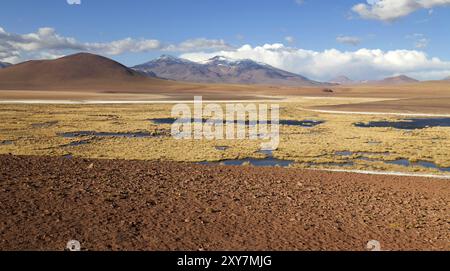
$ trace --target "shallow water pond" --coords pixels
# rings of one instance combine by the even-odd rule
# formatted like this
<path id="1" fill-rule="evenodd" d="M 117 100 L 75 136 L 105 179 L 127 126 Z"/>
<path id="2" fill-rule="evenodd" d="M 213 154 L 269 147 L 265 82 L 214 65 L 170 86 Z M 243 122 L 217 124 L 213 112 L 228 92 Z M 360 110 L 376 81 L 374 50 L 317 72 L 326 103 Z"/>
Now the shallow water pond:
<path id="1" fill-rule="evenodd" d="M 310 127 L 314 127 L 323 123 L 325 121 L 307 120 L 300 120 L 302 121 L 294 120 L 280 120 L 279 123 L 281 125 L 291 126 Z M 199 122 L 203 123 L 210 122 L 216 124 L 232 124 L 234 121 L 227 121 L 203 119 L 178 119 L 178 122 L 183 123 L 199 123 Z M 177 120 L 174 118 L 157 118 L 155 119 L 150 119 L 150 121 L 156 124 L 172 124 Z M 247 120 L 245 121 L 235 120 L 233 124 L 237 124 L 249 126 L 253 126 L 257 124 L 257 121 L 251 121 Z M 267 121 L 267 125 L 272 125 L 272 121 Z"/>
<path id="2" fill-rule="evenodd" d="M 411 130 L 418 129 L 422 129 L 434 127 L 450 127 L 450 118 L 409 118 L 411 119 L 406 119 L 398 121 L 374 121 L 366 123 L 355 123 L 354 125 L 357 127 L 366 128 L 381 127 L 386 128 L 391 127 L 397 129 Z"/>
<path id="3" fill-rule="evenodd" d="M 277 167 L 275 166 L 284 167 L 289 167 L 292 163 L 293 165 L 294 161 L 288 160 L 282 160 L 270 157 L 266 158 L 261 158 L 263 159 L 252 158 L 241 159 L 231 160 L 226 160 L 218 162 L 201 162 L 198 164 L 207 165 L 216 165 L 221 164 L 219 165 L 236 166 L 240 166 L 249 165 L 259 167 Z"/>
<path id="4" fill-rule="evenodd" d="M 417 166 L 427 168 L 436 169 L 440 171 L 446 172 L 450 172 L 450 168 L 440 167 L 434 163 L 432 162 L 426 161 L 422 161 L 412 162 L 406 159 L 397 159 L 399 160 L 389 161 L 384 162 L 388 164 L 402 165 L 400 166 L 410 167 Z"/>
<path id="5" fill-rule="evenodd" d="M 367 152 L 359 152 L 343 151 L 339 151 L 334 153 L 338 156 L 350 157 L 355 154 L 361 156 L 354 159 L 355 160 L 365 161 L 370 162 L 382 162 L 386 164 L 397 165 L 407 167 L 422 167 L 432 169 L 436 169 L 443 172 L 450 172 L 450 168 L 440 167 L 432 162 L 426 161 L 422 161 L 412 162 L 407 159 L 400 159 L 388 161 L 366 157 L 363 155 L 377 155 L 388 156 L 391 154 L 387 152 L 383 153 Z M 351 163 L 353 162 L 348 162 Z"/>
<path id="6" fill-rule="evenodd" d="M 198 163 L 204 165 L 215 165 L 219 164 L 221 165 L 236 166 L 240 166 L 249 165 L 259 167 L 288 167 L 295 162 L 293 160 L 287 160 L 277 159 L 273 157 L 273 151 L 269 150 L 261 150 L 257 153 L 261 153 L 267 156 L 264 158 L 249 158 L 241 159 L 225 160 L 217 162 L 211 162 L 207 161 Z"/>

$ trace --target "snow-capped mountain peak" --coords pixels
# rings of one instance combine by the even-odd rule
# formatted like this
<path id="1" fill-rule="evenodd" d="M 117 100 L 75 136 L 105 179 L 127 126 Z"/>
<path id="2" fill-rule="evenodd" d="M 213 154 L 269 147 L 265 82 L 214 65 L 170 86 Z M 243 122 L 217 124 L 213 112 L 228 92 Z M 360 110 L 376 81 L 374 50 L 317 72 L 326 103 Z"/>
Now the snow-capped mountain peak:
<path id="1" fill-rule="evenodd" d="M 161 78 L 183 81 L 207 83 L 253 84 L 278 85 L 301 86 L 308 86 L 327 85 L 327 84 L 314 81 L 300 75 L 285 71 L 274 67 L 264 63 L 259 63 L 249 59 L 234 59 L 224 56 L 215 56 L 204 61 L 195 62 L 179 58 L 164 55 L 157 59 L 144 64 L 133 67 L 134 69 L 144 73 L 152 73 Z"/>

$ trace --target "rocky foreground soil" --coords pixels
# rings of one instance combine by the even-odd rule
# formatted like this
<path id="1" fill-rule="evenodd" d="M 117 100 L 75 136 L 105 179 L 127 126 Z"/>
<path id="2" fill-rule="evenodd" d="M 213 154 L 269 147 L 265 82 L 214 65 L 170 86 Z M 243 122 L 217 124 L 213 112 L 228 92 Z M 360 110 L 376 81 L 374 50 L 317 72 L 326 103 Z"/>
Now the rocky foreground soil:
<path id="1" fill-rule="evenodd" d="M 49 157 L 25 157 L 2 155 L 0 161 L 0 250 L 64 250 L 69 240 L 78 240 L 83 250 L 295 250 L 365 250 L 369 240 L 378 240 L 384 250 L 450 250 L 450 180 L 324 172 L 296 169 L 208 166 L 181 163 L 107 160 L 73 159 Z"/>

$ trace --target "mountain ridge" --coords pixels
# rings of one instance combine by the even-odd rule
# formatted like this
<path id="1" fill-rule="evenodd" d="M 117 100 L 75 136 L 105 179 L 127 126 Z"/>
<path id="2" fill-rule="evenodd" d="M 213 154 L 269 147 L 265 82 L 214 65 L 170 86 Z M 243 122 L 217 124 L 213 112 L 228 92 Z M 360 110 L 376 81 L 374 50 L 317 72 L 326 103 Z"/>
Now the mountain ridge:
<path id="1" fill-rule="evenodd" d="M 342 85 L 353 84 L 355 83 L 355 81 L 344 75 L 339 75 L 341 76 L 338 76 L 329 80 L 330 83 L 334 83 Z"/>
<path id="2" fill-rule="evenodd" d="M 375 83 L 385 85 L 393 85 L 406 84 L 417 83 L 420 81 L 413 78 L 409 77 L 405 75 L 400 75 L 396 76 L 388 77 L 378 81 L 375 81 Z"/>
<path id="3" fill-rule="evenodd" d="M 163 56 L 145 63 L 131 67 L 135 70 L 146 74 L 150 72 L 161 78 L 165 78 L 178 81 L 183 81 L 199 83 L 210 83 L 243 84 L 274 85 L 299 86 L 311 86 L 332 85 L 330 84 L 311 80 L 301 75 L 296 74 L 279 69 L 264 63 L 257 62 L 249 59 L 232 59 L 221 56 L 216 56 L 201 62 L 196 62 L 172 56 L 163 55 Z"/>
<path id="4" fill-rule="evenodd" d="M 136 84 L 143 85 L 157 83 L 161 83 L 166 80 L 150 78 L 111 59 L 101 56 L 88 53 L 79 53 L 52 60 L 32 60 L 13 65 L 5 69 L 0 69 L 0 89 L 51 89 L 55 88 L 64 89 L 88 89 L 92 87 L 104 89 L 114 89 L 122 85 L 138 83 Z"/>

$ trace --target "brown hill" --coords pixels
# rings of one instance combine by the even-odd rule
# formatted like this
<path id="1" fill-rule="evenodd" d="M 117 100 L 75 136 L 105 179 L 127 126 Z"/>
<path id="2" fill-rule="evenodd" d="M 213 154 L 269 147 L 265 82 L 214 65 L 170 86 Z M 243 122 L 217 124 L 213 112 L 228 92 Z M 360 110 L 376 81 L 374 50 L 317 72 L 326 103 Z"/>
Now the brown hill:
<path id="1" fill-rule="evenodd" d="M 150 89 L 156 85 L 166 85 L 172 83 L 165 80 L 147 77 L 113 60 L 97 55 L 86 53 L 80 53 L 53 60 L 44 60 L 28 61 L 0 70 L 0 89 L 20 90 L 41 89 L 73 89 L 82 90 L 86 89 L 95 90 L 112 90 L 127 88 L 145 89 L 146 88 Z"/>
<path id="2" fill-rule="evenodd" d="M 403 75 L 398 75 L 400 76 L 389 77 L 379 81 L 374 82 L 375 84 L 388 85 L 392 85 L 409 84 L 418 83 L 419 81 L 410 77 Z"/>

